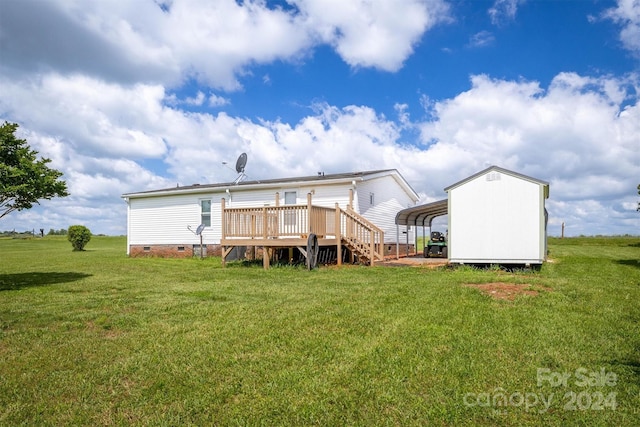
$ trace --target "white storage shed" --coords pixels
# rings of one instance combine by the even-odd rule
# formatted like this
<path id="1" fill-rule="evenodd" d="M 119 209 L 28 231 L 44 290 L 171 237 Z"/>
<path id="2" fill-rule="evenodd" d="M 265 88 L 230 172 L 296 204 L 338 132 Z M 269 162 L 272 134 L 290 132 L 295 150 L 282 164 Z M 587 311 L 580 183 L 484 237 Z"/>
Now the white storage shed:
<path id="1" fill-rule="evenodd" d="M 532 265 L 541 264 L 546 260 L 547 248 L 547 213 L 544 202 L 549 196 L 549 183 L 544 181 L 495 166 L 492 166 L 444 189 L 448 194 L 448 253 L 450 263 L 481 264 L 517 264 Z"/>

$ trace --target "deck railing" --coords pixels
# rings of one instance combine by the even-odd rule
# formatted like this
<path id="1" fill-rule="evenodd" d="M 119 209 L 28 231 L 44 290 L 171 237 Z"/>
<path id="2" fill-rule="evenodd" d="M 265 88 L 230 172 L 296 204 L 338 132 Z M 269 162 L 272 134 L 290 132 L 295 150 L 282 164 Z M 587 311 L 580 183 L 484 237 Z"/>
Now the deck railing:
<path id="1" fill-rule="evenodd" d="M 266 239 L 305 238 L 312 233 L 316 234 L 319 238 L 334 239 L 341 244 L 345 243 L 351 250 L 373 262 L 384 259 L 384 234 L 381 229 L 351 209 L 342 209 L 336 204 L 336 209 L 311 205 L 309 197 L 307 205 L 293 205 L 254 207 L 227 208 L 223 199 L 222 206 L 222 239 L 227 242 L 237 239 Z"/>
<path id="2" fill-rule="evenodd" d="M 293 237 L 299 238 L 308 236 L 311 232 L 320 237 L 335 237 L 335 211 L 329 208 L 314 206 L 310 208 L 305 205 L 287 205 L 285 206 L 254 208 L 224 208 L 223 213 L 223 238 L 231 239 L 235 238 L 266 239 Z"/>

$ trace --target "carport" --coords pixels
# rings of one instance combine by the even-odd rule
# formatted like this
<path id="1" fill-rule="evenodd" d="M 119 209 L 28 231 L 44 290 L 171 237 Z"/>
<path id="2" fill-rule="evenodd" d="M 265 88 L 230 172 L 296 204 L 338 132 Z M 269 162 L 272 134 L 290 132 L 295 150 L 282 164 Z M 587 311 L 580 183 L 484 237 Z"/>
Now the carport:
<path id="1" fill-rule="evenodd" d="M 434 218 L 448 214 L 448 199 L 442 200 L 422 205 L 407 208 L 398 212 L 395 220 L 397 236 L 397 240 L 399 243 L 400 233 L 399 227 L 402 225 L 409 227 L 413 226 L 418 227 L 423 227 L 423 241 L 425 238 L 425 227 L 431 228 L 432 222 Z M 399 258 L 399 245 L 396 245 L 396 258 Z M 408 246 L 409 233 L 407 231 L 407 248 Z M 417 251 L 417 231 L 416 233 L 416 253 Z"/>

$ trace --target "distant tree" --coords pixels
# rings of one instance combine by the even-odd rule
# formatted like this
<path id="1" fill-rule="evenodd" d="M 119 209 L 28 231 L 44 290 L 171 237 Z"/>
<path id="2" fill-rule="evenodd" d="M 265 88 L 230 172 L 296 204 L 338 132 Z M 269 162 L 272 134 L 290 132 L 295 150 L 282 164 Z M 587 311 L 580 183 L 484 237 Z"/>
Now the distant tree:
<path id="1" fill-rule="evenodd" d="M 63 173 L 46 166 L 51 160 L 46 158 L 36 159 L 38 152 L 30 149 L 25 139 L 19 139 L 14 135 L 19 125 L 12 123 L 4 122 L 0 127 L 0 218 L 12 212 L 30 208 L 41 199 L 50 199 L 54 197 L 63 197 L 68 196 L 66 182 L 59 180 Z"/>
<path id="2" fill-rule="evenodd" d="M 638 192 L 639 196 L 640 194 L 640 183 L 637 188 Z M 638 202 L 637 212 L 638 211 L 640 211 L 640 202 Z"/>
<path id="3" fill-rule="evenodd" d="M 86 244 L 90 241 L 91 237 L 91 233 L 89 229 L 82 225 L 74 225 L 69 227 L 68 231 L 68 235 L 67 239 L 71 242 L 74 251 L 83 251 Z"/>
<path id="4" fill-rule="evenodd" d="M 51 228 L 47 234 L 50 235 L 67 235 L 67 230 L 65 229 L 56 230 Z"/>

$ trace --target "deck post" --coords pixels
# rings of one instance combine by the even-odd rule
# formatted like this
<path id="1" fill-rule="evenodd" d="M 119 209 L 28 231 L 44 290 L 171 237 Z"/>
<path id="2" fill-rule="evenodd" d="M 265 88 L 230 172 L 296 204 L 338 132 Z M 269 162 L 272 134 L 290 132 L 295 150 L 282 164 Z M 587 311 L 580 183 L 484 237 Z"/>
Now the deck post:
<path id="1" fill-rule="evenodd" d="M 312 195 L 310 191 L 308 194 L 307 192 L 307 235 L 310 235 L 313 231 L 311 222 L 312 220 Z"/>
<path id="2" fill-rule="evenodd" d="M 267 239 L 268 235 L 268 224 L 267 211 L 267 207 L 263 207 L 263 212 L 262 216 L 263 222 L 263 231 L 262 235 L 263 239 Z"/>
<path id="3" fill-rule="evenodd" d="M 375 258 L 375 233 L 372 229 L 369 233 L 370 237 L 370 254 L 371 258 L 370 262 L 370 266 L 374 266 Z"/>
<path id="4" fill-rule="evenodd" d="M 337 255 L 337 264 L 338 266 L 342 265 L 342 245 L 341 238 L 342 240 L 341 231 L 341 211 L 338 203 L 335 203 L 335 231 Z"/>
<path id="5" fill-rule="evenodd" d="M 264 246 L 263 249 L 263 268 L 265 269 L 269 269 L 270 265 L 270 252 L 269 247 Z"/>

